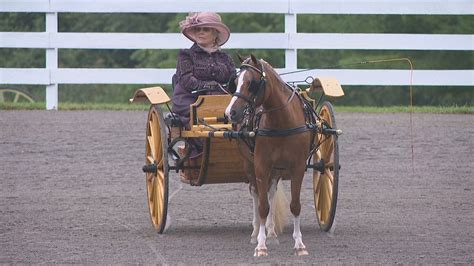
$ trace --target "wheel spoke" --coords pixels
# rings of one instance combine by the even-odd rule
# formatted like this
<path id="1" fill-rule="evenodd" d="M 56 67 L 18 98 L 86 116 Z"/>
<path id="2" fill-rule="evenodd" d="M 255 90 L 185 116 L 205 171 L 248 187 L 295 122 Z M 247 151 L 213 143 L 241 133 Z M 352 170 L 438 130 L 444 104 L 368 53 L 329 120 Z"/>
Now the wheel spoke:
<path id="1" fill-rule="evenodd" d="M 15 103 L 17 103 L 20 98 L 21 94 L 20 96 L 20 93 L 16 93 L 14 98 L 13 101 Z"/>
<path id="2" fill-rule="evenodd" d="M 152 190 L 151 190 L 152 188 L 151 183 L 152 185 L 153 175 L 151 173 L 147 173 L 146 176 L 146 182 L 147 188 L 148 198 L 150 198 Z"/>
<path id="3" fill-rule="evenodd" d="M 314 178 L 313 181 L 313 187 L 314 193 L 315 205 L 318 210 L 320 209 L 319 202 L 320 202 L 319 198 L 320 199 L 321 186 L 320 182 L 321 183 L 320 175 L 317 176 L 319 177 Z"/>
<path id="4" fill-rule="evenodd" d="M 160 156 L 160 158 L 158 159 L 160 159 L 157 164 L 157 168 L 160 169 L 162 169 L 163 168 L 164 160 L 162 156 Z"/>
<path id="5" fill-rule="evenodd" d="M 334 136 L 333 138 L 332 136 L 328 138 L 325 143 L 326 144 L 325 147 L 324 160 L 326 162 L 330 161 L 330 157 L 331 158 L 334 151 Z"/>
<path id="6" fill-rule="evenodd" d="M 320 148 L 321 149 L 322 159 L 326 162 L 330 161 L 330 158 L 332 154 L 334 149 L 333 139 L 332 135 L 331 137 L 327 137 L 325 138 L 323 143 Z"/>
<path id="7" fill-rule="evenodd" d="M 161 189 L 162 187 L 160 183 L 161 183 L 161 177 L 160 179 L 157 175 L 156 182 L 154 185 L 156 191 L 155 196 L 155 205 L 154 203 L 156 218 L 158 222 L 159 219 L 160 221 L 162 208 L 161 208 L 160 204 L 162 201 L 162 191 Z"/>
<path id="8" fill-rule="evenodd" d="M 157 137 L 159 135 L 158 128 L 159 125 L 155 115 L 154 113 L 151 117 L 150 122 L 149 120 L 150 126 L 151 134 L 153 137 Z"/>
<path id="9" fill-rule="evenodd" d="M 327 180 L 329 181 L 331 186 L 334 184 L 334 177 L 332 173 L 329 169 L 330 168 L 326 168 L 325 170 L 325 174 L 323 175 L 327 176 Z"/>
<path id="10" fill-rule="evenodd" d="M 327 203 L 326 201 L 326 197 L 325 193 L 326 193 L 324 181 L 324 177 L 323 176 L 322 182 L 322 186 L 320 192 L 320 200 L 319 198 L 320 204 L 320 209 L 319 207 L 320 213 L 320 221 L 322 222 L 326 220 L 326 212 L 327 206 L 326 208 Z"/>
<path id="11" fill-rule="evenodd" d="M 330 171 L 334 169 L 334 161 L 332 160 L 328 162 L 325 162 L 325 168 L 330 170 Z"/>
<path id="12" fill-rule="evenodd" d="M 332 183 L 330 181 L 329 177 L 324 179 L 326 180 L 324 188 L 326 190 L 325 193 L 326 198 L 325 199 L 327 202 L 328 203 L 327 206 L 330 206 L 330 204 L 332 200 Z"/>
<path id="13" fill-rule="evenodd" d="M 320 202 L 320 195 L 318 194 L 316 195 L 315 196 L 315 206 L 318 213 L 321 209 Z"/>
<path id="14" fill-rule="evenodd" d="M 151 146 L 155 153 L 155 155 L 157 155 L 159 148 L 160 144 L 159 146 L 159 133 L 157 128 L 158 126 L 156 121 L 152 120 L 150 122 L 150 126 L 151 136 L 148 137 L 151 139 L 152 139 Z M 156 156 L 153 157 L 156 158 Z"/>
<path id="15" fill-rule="evenodd" d="M 149 155 L 145 158 L 147 158 L 147 163 L 151 164 L 154 163 L 154 158 L 151 156 Z"/>
<path id="16" fill-rule="evenodd" d="M 153 221 L 155 216 L 155 211 L 153 207 L 154 206 L 155 198 L 155 190 L 154 183 L 155 183 L 154 179 L 152 179 L 149 184 L 150 189 L 149 200 L 150 211 Z"/>
<path id="17" fill-rule="evenodd" d="M 157 154 L 156 152 L 157 157 L 155 158 L 162 158 L 163 151 L 161 143 L 163 141 L 161 137 L 162 137 L 159 131 L 158 130 L 157 135 L 154 136 L 156 141 L 155 141 L 157 145 L 156 144 L 156 148 Z M 157 126 L 162 126 L 158 123 L 157 121 Z"/>
<path id="18" fill-rule="evenodd" d="M 151 153 L 151 155 L 155 161 L 156 157 L 156 151 L 154 145 L 154 141 L 152 136 L 148 136 L 147 139 L 148 141 L 147 142 L 149 146 Z"/>
<path id="19" fill-rule="evenodd" d="M 319 171 L 315 170 L 313 174 L 313 186 L 314 192 L 317 192 L 319 187 L 320 178 L 321 174 Z"/>
<path id="20" fill-rule="evenodd" d="M 164 195 L 164 191 L 163 189 L 165 184 L 164 183 L 164 173 L 160 171 L 159 170 L 157 178 L 159 185 L 159 191 L 160 191 L 159 195 L 159 199 L 158 204 L 157 203 L 159 209 L 160 217 L 162 217 L 163 211 Z"/>

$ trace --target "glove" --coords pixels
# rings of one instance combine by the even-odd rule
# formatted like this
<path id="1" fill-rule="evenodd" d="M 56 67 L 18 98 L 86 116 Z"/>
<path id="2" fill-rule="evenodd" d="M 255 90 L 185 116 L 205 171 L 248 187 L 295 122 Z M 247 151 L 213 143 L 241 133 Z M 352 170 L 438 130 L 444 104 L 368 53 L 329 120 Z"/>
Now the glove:
<path id="1" fill-rule="evenodd" d="M 218 82 L 214 81 L 209 81 L 204 84 L 204 89 L 209 90 L 217 90 L 219 88 L 220 84 Z"/>

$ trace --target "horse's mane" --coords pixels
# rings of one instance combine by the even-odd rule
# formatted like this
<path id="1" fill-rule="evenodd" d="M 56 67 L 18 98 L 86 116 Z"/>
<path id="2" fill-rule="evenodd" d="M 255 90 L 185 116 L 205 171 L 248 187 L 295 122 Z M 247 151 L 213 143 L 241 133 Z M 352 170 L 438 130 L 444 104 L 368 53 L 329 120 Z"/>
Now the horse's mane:
<path id="1" fill-rule="evenodd" d="M 275 79 L 281 83 L 283 85 L 287 84 L 286 83 L 275 70 L 271 64 L 262 59 L 258 59 L 258 63 L 259 62 L 264 65 L 264 70 L 267 74 L 271 73 L 271 75 L 275 77 Z M 254 62 L 251 59 L 251 57 L 247 57 L 242 63 L 243 64 L 250 64 Z M 260 68 L 260 66 L 256 65 L 255 66 L 255 67 Z"/>

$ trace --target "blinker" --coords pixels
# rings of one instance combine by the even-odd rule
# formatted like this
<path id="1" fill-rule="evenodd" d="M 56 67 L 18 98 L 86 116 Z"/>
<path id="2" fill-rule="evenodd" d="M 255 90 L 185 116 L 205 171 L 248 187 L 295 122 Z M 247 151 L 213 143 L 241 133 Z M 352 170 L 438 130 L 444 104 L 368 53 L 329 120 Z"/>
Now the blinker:
<path id="1" fill-rule="evenodd" d="M 261 81 L 260 79 L 260 81 L 254 80 L 252 80 L 249 85 L 249 89 L 248 87 L 250 93 L 253 94 L 257 94 L 258 91 L 260 87 Z"/>
<path id="2" fill-rule="evenodd" d="M 257 80 L 259 81 L 255 80 L 255 79 L 250 82 L 248 89 L 251 94 L 256 95 L 258 94 L 261 89 L 265 87 L 265 79 L 261 78 L 263 79 Z"/>
<path id="3" fill-rule="evenodd" d="M 229 89 L 227 89 L 229 93 L 233 94 L 235 93 L 237 88 L 235 82 L 236 77 L 234 74 L 229 80 L 227 87 Z"/>

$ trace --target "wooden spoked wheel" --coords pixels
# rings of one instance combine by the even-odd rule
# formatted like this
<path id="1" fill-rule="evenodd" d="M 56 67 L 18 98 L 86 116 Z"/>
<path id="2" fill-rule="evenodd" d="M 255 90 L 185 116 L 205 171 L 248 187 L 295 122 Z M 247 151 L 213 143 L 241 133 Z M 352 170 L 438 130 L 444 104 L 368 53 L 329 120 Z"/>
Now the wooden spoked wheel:
<path id="1" fill-rule="evenodd" d="M 146 132 L 146 165 L 144 166 L 144 170 L 146 174 L 147 200 L 152 224 L 159 233 L 163 233 L 166 223 L 168 203 L 169 175 L 167 129 L 165 125 L 162 111 L 160 107 L 151 105 L 148 115 L 148 120 Z"/>
<path id="2" fill-rule="evenodd" d="M 24 102 L 33 103 L 35 102 L 32 97 L 31 95 L 24 91 L 16 89 L 6 89 L 0 88 L 0 103 L 5 103 L 3 102 L 11 103 Z"/>
<path id="3" fill-rule="evenodd" d="M 313 182 L 314 200 L 317 218 L 320 228 L 324 231 L 329 231 L 333 224 L 336 211 L 338 189 L 339 163 L 338 136 L 335 134 L 328 133 L 323 129 L 337 129 L 334 116 L 333 106 L 328 102 L 324 102 L 319 113 L 321 120 L 322 129 L 318 134 L 318 143 L 319 147 L 313 157 L 313 164 L 320 164 L 320 170 L 313 170 Z"/>

